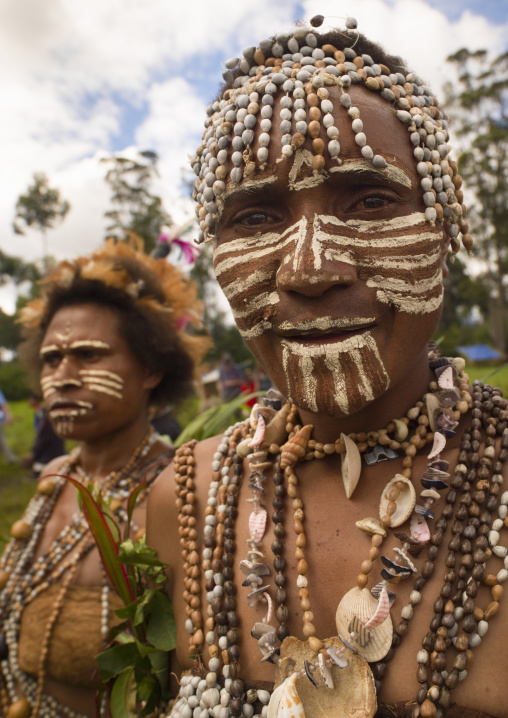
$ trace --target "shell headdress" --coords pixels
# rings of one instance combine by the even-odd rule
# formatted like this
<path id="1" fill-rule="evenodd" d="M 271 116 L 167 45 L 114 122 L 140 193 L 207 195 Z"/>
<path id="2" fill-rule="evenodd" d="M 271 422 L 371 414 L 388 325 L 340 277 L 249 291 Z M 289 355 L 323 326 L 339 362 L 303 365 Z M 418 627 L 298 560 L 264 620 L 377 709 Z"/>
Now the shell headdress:
<path id="1" fill-rule="evenodd" d="M 336 31 L 332 36 L 315 32 L 313 28 L 322 24 L 324 16 L 315 16 L 310 22 L 313 27 L 299 27 L 291 34 L 282 34 L 260 42 L 259 46 L 245 48 L 242 58 L 227 59 L 223 75 L 226 85 L 220 97 L 208 107 L 202 141 L 191 163 L 197 177 L 193 196 L 197 202 L 196 213 L 200 227 L 200 242 L 214 237 L 224 196 L 228 189 L 267 167 L 272 130 L 278 126 L 281 136 L 282 154 L 278 161 L 292 157 L 310 136 L 313 156 L 311 169 L 316 174 L 324 171 L 326 155 L 341 164 L 339 134 L 332 114 L 336 101 L 331 98 L 328 88 L 339 87 L 339 102 L 351 120 L 356 142 L 361 149 L 362 156 L 380 170 L 388 166 L 385 158 L 374 153 L 364 132 L 359 110 L 353 104 L 348 90 L 353 83 L 362 85 L 391 104 L 397 117 L 408 129 L 422 191 L 426 218 L 429 223 L 445 224 L 452 252 L 458 252 L 461 237 L 466 250 L 472 249 L 461 188 L 462 180 L 450 155 L 448 124 L 431 90 L 418 76 L 397 64 L 390 68 L 376 61 L 367 50 L 375 54 L 370 43 L 356 31 L 356 19 L 346 18 L 346 31 Z M 336 45 L 345 43 L 349 45 L 340 50 Z"/>

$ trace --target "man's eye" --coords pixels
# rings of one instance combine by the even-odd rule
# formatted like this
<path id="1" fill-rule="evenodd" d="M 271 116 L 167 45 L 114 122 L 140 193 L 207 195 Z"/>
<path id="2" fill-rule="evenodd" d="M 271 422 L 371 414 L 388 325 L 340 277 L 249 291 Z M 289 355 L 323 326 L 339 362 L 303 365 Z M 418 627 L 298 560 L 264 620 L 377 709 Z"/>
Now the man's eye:
<path id="1" fill-rule="evenodd" d="M 261 212 L 255 212 L 250 214 L 243 218 L 242 222 L 248 225 L 253 226 L 263 224 L 267 222 L 268 218 L 266 214 Z"/>
<path id="2" fill-rule="evenodd" d="M 83 348 L 76 352 L 77 357 L 82 361 L 88 361 L 92 360 L 96 358 L 100 355 L 96 349 L 92 348 Z"/>
<path id="3" fill-rule="evenodd" d="M 387 198 L 378 196 L 368 197 L 362 200 L 363 206 L 367 209 L 374 209 L 386 206 L 388 202 Z"/>

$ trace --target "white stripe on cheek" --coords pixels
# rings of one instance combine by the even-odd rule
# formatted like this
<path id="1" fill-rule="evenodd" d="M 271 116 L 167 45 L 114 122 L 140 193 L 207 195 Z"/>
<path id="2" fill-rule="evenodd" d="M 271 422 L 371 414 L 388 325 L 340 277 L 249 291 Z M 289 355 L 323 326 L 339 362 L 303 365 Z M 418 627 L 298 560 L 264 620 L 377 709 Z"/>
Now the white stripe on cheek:
<path id="1" fill-rule="evenodd" d="M 236 309 L 234 305 L 230 305 L 235 319 L 240 319 L 249 316 L 252 312 L 267 308 L 274 305 L 278 304 L 280 300 L 277 292 L 268 293 L 267 291 L 257 296 L 255 300 L 248 302 L 247 306 L 244 310 Z"/>
<path id="2" fill-rule="evenodd" d="M 271 271 L 256 270 L 243 280 L 239 281 L 237 279 L 223 286 L 222 289 L 226 297 L 230 302 L 232 300 L 237 296 L 244 293 L 244 291 L 258 284 L 261 284 L 266 281 L 273 279 L 275 273 Z"/>

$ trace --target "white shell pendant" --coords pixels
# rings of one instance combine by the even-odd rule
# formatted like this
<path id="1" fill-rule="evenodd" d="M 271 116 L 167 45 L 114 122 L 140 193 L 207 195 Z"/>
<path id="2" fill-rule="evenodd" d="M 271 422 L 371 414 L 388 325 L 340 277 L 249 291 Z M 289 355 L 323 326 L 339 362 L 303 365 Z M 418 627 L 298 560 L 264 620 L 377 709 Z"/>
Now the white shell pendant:
<path id="1" fill-rule="evenodd" d="M 368 662 L 374 662 L 383 658 L 390 650 L 393 633 L 393 628 L 390 615 L 386 611 L 386 606 L 384 601 L 380 604 L 367 588 L 361 589 L 355 587 L 345 594 L 339 604 L 336 614 L 337 632 L 344 637 L 349 636 L 349 625 L 355 615 L 366 625 L 376 616 L 376 621 L 382 613 L 387 613 L 380 624 L 370 629 L 372 634 L 370 640 L 363 646 L 358 646 L 358 654 Z"/>
<path id="2" fill-rule="evenodd" d="M 375 682 L 368 664 L 358 655 L 347 649 L 337 636 L 323 640 L 324 649 L 330 648 L 341 658 L 342 668 L 334 662 L 327 667 L 325 680 L 320 669 L 315 671 L 313 675 L 318 684 L 317 689 L 301 670 L 307 662 L 320 665 L 322 660 L 317 653 L 312 650 L 307 642 L 302 642 L 291 635 L 282 642 L 280 655 L 282 664 L 288 663 L 298 677 L 295 684 L 299 702 L 303 707 L 303 714 L 307 718 L 344 718 L 349 715 L 358 718 L 373 718 L 377 709 Z M 279 711 L 272 713 L 268 710 L 268 718 L 279 718 L 292 714 L 279 712 L 281 700 L 278 704 Z M 277 666 L 275 672 L 275 686 L 286 676 Z M 292 678 L 291 675 L 282 685 Z"/>
<path id="3" fill-rule="evenodd" d="M 268 707 L 268 718 L 305 718 L 305 713 L 296 688 L 296 681 L 298 677 L 298 673 L 294 673 L 286 679 L 279 687 L 275 689 L 271 697 Z"/>
<path id="4" fill-rule="evenodd" d="M 382 494 L 380 504 L 380 516 L 381 520 L 386 514 L 386 510 L 389 502 L 389 495 L 391 490 L 396 487 L 397 482 L 402 482 L 405 486 L 396 501 L 396 512 L 392 514 L 390 526 L 393 528 L 399 526 L 405 522 L 411 515 L 416 502 L 416 493 L 411 481 L 401 474 L 397 474 L 385 487 Z"/>
<path id="5" fill-rule="evenodd" d="M 361 472 L 361 456 L 358 448 L 354 441 L 347 435 L 341 433 L 341 438 L 346 448 L 346 452 L 341 455 L 341 470 L 346 496 L 349 499 L 352 495 L 358 483 Z"/>

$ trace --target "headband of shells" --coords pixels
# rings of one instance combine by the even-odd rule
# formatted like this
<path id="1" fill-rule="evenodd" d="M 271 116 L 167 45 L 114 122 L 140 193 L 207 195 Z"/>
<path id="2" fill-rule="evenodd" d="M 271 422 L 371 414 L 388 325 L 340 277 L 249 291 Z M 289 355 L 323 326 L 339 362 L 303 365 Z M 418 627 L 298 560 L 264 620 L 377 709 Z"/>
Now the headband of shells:
<path id="1" fill-rule="evenodd" d="M 363 85 L 392 105 L 397 117 L 408 130 L 423 194 L 426 220 L 432 224 L 445 220 L 452 254 L 460 248 L 460 235 L 466 251 L 472 249 L 472 238 L 469 234 L 458 166 L 450 157 L 448 125 L 431 90 L 412 72 L 391 72 L 386 65 L 376 63 L 369 54 L 356 54 L 353 46 L 340 50 L 330 44 L 322 44 L 322 37 L 308 28 L 299 28 L 290 35 L 282 34 L 243 51 L 243 58 L 228 59 L 223 77 L 227 85 L 221 98 L 209 106 L 201 145 L 191 163 L 197 177 L 193 197 L 197 201 L 196 214 L 200 224 L 199 242 L 205 241 L 214 237 L 222 195 L 231 184 L 237 184 L 258 170 L 266 169 L 272 126 L 278 121 L 281 135 L 282 158 L 288 158 L 304 144 L 308 135 L 312 140 L 314 174 L 324 171 L 326 154 L 340 164 L 339 131 L 334 122 L 328 87 L 340 87 L 340 103 L 350 117 L 356 141 L 364 158 L 380 170 L 388 166 L 382 155 L 374 155 L 364 132 L 359 110 L 352 105 L 348 89 L 352 83 Z M 357 26 L 355 18 L 346 18 L 346 30 L 354 30 Z M 314 27 L 321 25 L 325 17 L 317 15 L 309 23 Z M 278 118 L 274 117 L 274 98 L 280 94 Z M 320 138 L 322 124 L 326 130 L 327 143 Z M 258 149 L 254 153 L 252 146 L 257 133 Z"/>

